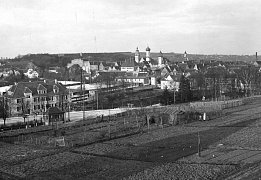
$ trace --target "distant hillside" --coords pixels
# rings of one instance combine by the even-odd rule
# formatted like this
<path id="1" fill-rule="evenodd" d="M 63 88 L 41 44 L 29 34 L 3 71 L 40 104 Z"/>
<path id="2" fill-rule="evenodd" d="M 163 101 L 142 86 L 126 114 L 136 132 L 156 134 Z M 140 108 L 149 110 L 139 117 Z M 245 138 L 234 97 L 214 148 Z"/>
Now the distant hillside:
<path id="1" fill-rule="evenodd" d="M 66 65 L 74 59 L 80 58 L 91 61 L 123 61 L 126 59 L 130 58 L 130 56 L 125 54 L 119 53 L 83 53 L 81 58 L 79 53 L 76 53 L 72 54 L 31 54 L 10 60 L 9 66 L 16 66 L 22 68 L 24 68 L 28 62 L 32 62 L 33 63 L 37 66 L 39 67 L 46 68 L 54 66 L 66 67 Z"/>
<path id="2" fill-rule="evenodd" d="M 188 59 L 191 60 L 207 60 L 226 61 L 252 61 L 256 60 L 256 59 L 255 55 L 250 56 L 248 55 L 212 55 L 194 54 L 187 54 Z M 184 59 L 184 54 L 180 53 L 163 53 L 163 56 L 168 59 L 172 62 L 183 61 Z M 153 59 L 157 59 L 160 54 L 160 53 L 151 52 L 151 56 Z M 134 56 L 134 53 L 122 53 L 122 54 L 135 57 Z M 141 57 L 145 57 L 146 56 L 145 52 L 140 52 Z M 259 55 L 258 57 L 259 61 L 261 58 Z"/>
<path id="3" fill-rule="evenodd" d="M 20 68 L 24 68 L 29 62 L 33 62 L 37 66 L 41 68 L 46 68 L 54 66 L 66 67 L 66 66 L 72 59 L 83 58 L 84 60 L 95 61 L 117 61 L 115 62 L 123 61 L 130 58 L 130 57 L 134 58 L 134 52 L 114 52 L 110 53 L 82 53 L 82 58 L 79 53 L 65 54 L 32 54 L 21 56 L 21 57 L 9 60 L 9 66 L 15 66 Z M 205 60 L 228 61 L 253 61 L 257 58 L 253 55 L 252 56 L 246 55 L 208 55 L 192 54 L 188 54 L 187 56 L 189 60 Z M 171 62 L 182 61 L 184 60 L 183 54 L 179 53 L 163 53 L 163 56 L 171 61 Z M 152 52 L 151 55 L 152 58 L 156 60 L 159 55 L 159 53 Z M 145 52 L 140 52 L 141 57 L 145 57 Z M 259 61 L 261 56 L 258 56 Z"/>

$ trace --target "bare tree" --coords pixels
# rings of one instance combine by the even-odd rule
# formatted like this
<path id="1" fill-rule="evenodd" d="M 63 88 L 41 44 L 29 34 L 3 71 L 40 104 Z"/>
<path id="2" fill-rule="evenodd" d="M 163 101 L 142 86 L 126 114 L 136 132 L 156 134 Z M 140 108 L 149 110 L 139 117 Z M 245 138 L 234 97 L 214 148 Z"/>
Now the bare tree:
<path id="1" fill-rule="evenodd" d="M 8 105 L 7 100 L 3 95 L 3 99 L 0 103 L 0 109 L 1 109 L 0 113 L 0 117 L 2 117 L 4 121 L 4 125 L 6 125 L 6 119 L 8 116 Z"/>
<path id="2" fill-rule="evenodd" d="M 235 71 L 237 75 L 239 80 L 241 81 L 244 87 L 244 89 L 246 93 L 246 95 L 251 94 L 252 86 L 256 85 L 255 84 L 255 81 L 257 77 L 258 71 L 254 66 L 249 66 L 251 65 L 244 67 L 243 67 L 240 69 Z"/>

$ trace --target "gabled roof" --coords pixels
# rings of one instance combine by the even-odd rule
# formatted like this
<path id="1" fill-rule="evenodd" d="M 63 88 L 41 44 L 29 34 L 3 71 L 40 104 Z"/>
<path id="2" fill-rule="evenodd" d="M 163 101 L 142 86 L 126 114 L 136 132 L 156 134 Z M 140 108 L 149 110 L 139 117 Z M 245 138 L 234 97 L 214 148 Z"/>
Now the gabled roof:
<path id="1" fill-rule="evenodd" d="M 25 87 L 24 92 L 25 93 L 32 93 L 32 92 L 29 88 Z"/>
<path id="2" fill-rule="evenodd" d="M 189 68 L 187 63 L 182 63 L 178 64 L 178 67 L 181 68 L 179 69 L 183 71 Z"/>
<path id="3" fill-rule="evenodd" d="M 29 88 L 33 96 L 38 95 L 38 91 L 37 93 L 38 87 L 40 88 L 40 87 L 45 90 L 47 90 L 47 93 L 43 95 L 54 95 L 53 89 L 53 85 L 55 85 L 59 88 L 59 92 L 62 93 L 66 93 L 68 92 L 66 88 L 66 87 L 59 83 L 55 83 L 54 81 L 45 82 L 41 81 L 37 81 L 33 82 L 20 82 L 15 85 L 14 85 L 7 91 L 11 91 L 12 93 L 13 94 L 8 96 L 11 98 L 20 98 L 24 97 L 24 94 L 25 88 Z M 44 87 L 41 87 L 42 86 Z"/>
<path id="4" fill-rule="evenodd" d="M 96 61 L 90 61 L 90 65 L 100 65 L 100 62 Z"/>
<path id="5" fill-rule="evenodd" d="M 137 66 L 137 64 L 134 59 L 130 59 L 126 60 L 126 61 L 122 63 L 121 67 L 133 67 Z"/>
<path id="6" fill-rule="evenodd" d="M 177 74 L 179 75 L 173 75 L 167 74 L 169 75 L 162 79 L 165 81 L 169 81 L 167 79 L 169 76 L 172 80 L 170 81 L 180 82 L 181 76 L 182 75 Z"/>
<path id="7" fill-rule="evenodd" d="M 161 70 L 164 71 L 165 71 L 169 73 L 171 72 L 171 69 L 167 66 L 166 66 Z"/>
<path id="8" fill-rule="evenodd" d="M 57 107 L 51 107 L 45 112 L 49 115 L 62 114 L 65 112 L 61 110 Z"/>
<path id="9" fill-rule="evenodd" d="M 37 87 L 37 90 L 48 90 L 41 84 L 40 83 Z"/>

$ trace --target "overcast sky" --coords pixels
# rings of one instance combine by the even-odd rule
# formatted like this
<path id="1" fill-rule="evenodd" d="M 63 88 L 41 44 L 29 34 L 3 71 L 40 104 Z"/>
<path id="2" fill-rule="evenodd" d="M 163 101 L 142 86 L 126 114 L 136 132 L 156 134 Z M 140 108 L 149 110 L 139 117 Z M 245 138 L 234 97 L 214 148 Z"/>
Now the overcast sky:
<path id="1" fill-rule="evenodd" d="M 82 52 L 102 52 L 135 51 L 137 45 L 141 51 L 145 51 L 146 46 L 149 45 L 152 52 L 172 52 L 183 53 L 186 49 L 187 53 L 202 54 L 253 54 L 257 51 L 261 51 L 261 1 L 257 0 L 156 0 L 0 0 L 0 38 L 1 42 L 0 51 L 0 56 L 14 57 L 19 54 L 36 53 L 59 53 Z"/>

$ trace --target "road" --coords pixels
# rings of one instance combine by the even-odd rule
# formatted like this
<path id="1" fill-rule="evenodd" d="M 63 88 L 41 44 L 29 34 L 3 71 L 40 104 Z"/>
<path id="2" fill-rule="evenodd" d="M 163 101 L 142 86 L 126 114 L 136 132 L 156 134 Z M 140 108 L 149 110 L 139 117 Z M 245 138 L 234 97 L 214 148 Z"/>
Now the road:
<path id="1" fill-rule="evenodd" d="M 84 113 L 85 115 L 85 118 L 94 118 L 98 116 L 104 115 L 105 116 L 112 115 L 124 112 L 128 110 L 127 108 L 118 108 L 114 109 L 98 110 L 85 111 Z M 70 120 L 73 121 L 77 121 L 82 120 L 83 116 L 83 111 L 74 111 L 70 112 Z M 24 122 L 24 118 L 22 117 L 12 117 L 6 119 L 6 124 L 10 124 L 18 122 Z M 28 121 L 33 121 L 34 119 L 38 120 L 41 120 L 42 116 L 40 115 L 35 116 L 31 115 L 25 119 L 26 123 Z M 65 119 L 67 122 L 68 118 L 68 112 L 66 112 L 65 115 Z M 0 125 L 5 123 L 4 122 L 3 119 L 0 119 Z"/>

